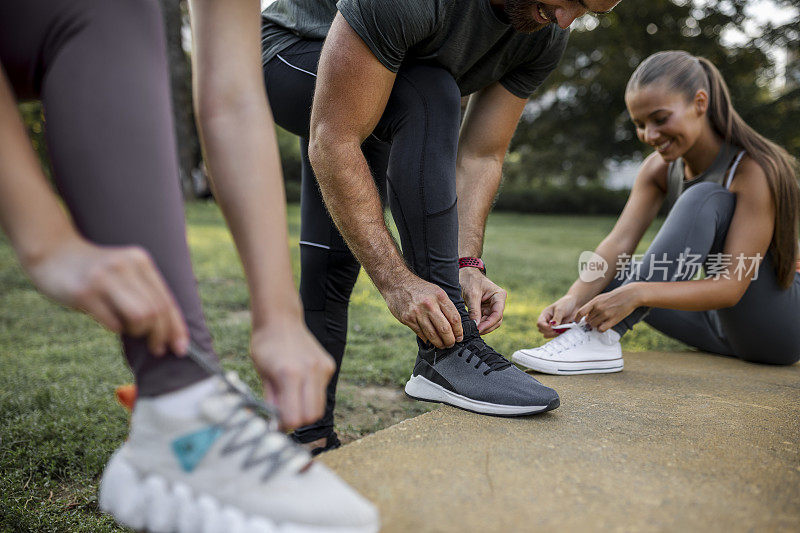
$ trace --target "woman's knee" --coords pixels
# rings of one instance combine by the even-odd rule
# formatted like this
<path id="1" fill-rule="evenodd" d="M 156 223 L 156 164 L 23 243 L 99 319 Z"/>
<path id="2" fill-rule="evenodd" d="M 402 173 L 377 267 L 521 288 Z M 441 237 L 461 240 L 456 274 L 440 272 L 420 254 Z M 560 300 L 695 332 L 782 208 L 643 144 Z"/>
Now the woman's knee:
<path id="1" fill-rule="evenodd" d="M 76 9 L 75 17 L 79 22 L 80 32 L 76 32 L 75 36 L 82 35 L 84 40 L 99 58 L 115 58 L 123 64 L 132 62 L 135 66 L 141 60 L 161 61 L 166 59 L 166 36 L 164 26 L 164 15 L 157 0 L 121 0 L 110 2 L 103 0 L 80 0 L 75 3 Z M 110 28 L 115 28 L 113 38 L 109 38 Z M 120 61 L 120 57 L 124 57 L 125 61 Z"/>
<path id="2" fill-rule="evenodd" d="M 740 331 L 734 333 L 729 331 L 729 336 L 737 357 L 748 362 L 773 365 L 791 365 L 800 361 L 800 336 L 791 331 L 783 331 L 777 330 L 765 335 L 748 335 Z"/>
<path id="3" fill-rule="evenodd" d="M 679 216 L 689 213 L 716 213 L 732 214 L 735 206 L 735 195 L 717 183 L 709 182 L 703 182 L 690 187 L 680 195 L 670 213 Z"/>

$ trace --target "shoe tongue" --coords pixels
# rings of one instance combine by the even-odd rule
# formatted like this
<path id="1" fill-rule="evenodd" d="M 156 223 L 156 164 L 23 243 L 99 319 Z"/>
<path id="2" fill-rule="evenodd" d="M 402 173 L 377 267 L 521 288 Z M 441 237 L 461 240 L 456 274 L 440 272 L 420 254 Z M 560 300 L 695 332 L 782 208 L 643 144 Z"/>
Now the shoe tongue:
<path id="1" fill-rule="evenodd" d="M 510 362 L 486 344 L 480 336 L 477 326 L 473 320 L 469 319 L 462 321 L 464 334 L 464 342 L 478 340 L 478 343 L 471 343 L 469 346 L 470 351 L 476 354 L 481 353 L 480 358 L 493 371 L 502 370 L 511 366 Z"/>
<path id="2" fill-rule="evenodd" d="M 229 389 L 219 390 L 217 394 L 207 398 L 201 403 L 200 408 L 202 414 L 210 421 L 214 423 L 223 423 L 233 415 L 241 401 L 237 394 Z"/>
<path id="3" fill-rule="evenodd" d="M 465 339 L 472 337 L 479 336 L 478 328 L 474 321 L 470 319 L 462 320 L 462 326 Z"/>

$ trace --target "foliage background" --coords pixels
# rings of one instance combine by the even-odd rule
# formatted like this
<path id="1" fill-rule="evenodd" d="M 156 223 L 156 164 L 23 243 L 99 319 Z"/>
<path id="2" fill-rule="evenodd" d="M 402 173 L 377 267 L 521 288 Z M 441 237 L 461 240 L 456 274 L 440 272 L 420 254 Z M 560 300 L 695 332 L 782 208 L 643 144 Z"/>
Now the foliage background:
<path id="1" fill-rule="evenodd" d="M 723 38 L 726 32 L 745 31 L 746 26 L 754 24 L 744 10 L 753 0 L 710 0 L 702 2 L 682 0 L 648 0 L 644 2 L 622 2 L 611 14 L 600 17 L 584 17 L 575 25 L 564 58 L 533 101 L 515 136 L 506 167 L 506 182 L 515 189 L 536 186 L 543 183 L 579 184 L 600 179 L 607 162 L 644 158 L 648 151 L 636 138 L 624 105 L 625 86 L 635 67 L 648 56 L 660 50 L 681 49 L 709 59 L 720 69 L 730 88 L 734 105 L 745 120 L 763 134 L 784 146 L 796 156 L 800 154 L 800 133 L 796 125 L 800 117 L 800 96 L 798 44 L 800 40 L 800 21 L 796 19 L 779 26 L 761 26 L 757 38 L 745 39 L 735 44 Z M 786 70 L 789 80 L 783 87 L 776 87 L 774 82 L 779 73 L 774 54 L 766 53 L 776 49 L 785 49 L 790 57 Z M 797 10 L 798 0 L 776 0 L 776 4 Z"/>
<path id="2" fill-rule="evenodd" d="M 504 168 L 504 180 L 495 209 L 539 213 L 617 214 L 627 198 L 624 192 L 606 190 L 604 182 L 610 163 L 642 160 L 650 151 L 636 139 L 624 105 L 624 87 L 637 64 L 653 52 L 670 49 L 682 49 L 711 59 L 726 77 L 737 111 L 759 131 L 800 157 L 800 35 L 800 0 L 771 0 L 772 5 L 791 10 L 796 16 L 783 24 L 755 26 L 751 15 L 761 0 L 630 0 L 621 2 L 611 14 L 599 17 L 587 15 L 575 23 L 565 55 L 559 66 L 532 99 L 514 137 Z M 187 20 L 185 2 L 163 1 L 172 72 L 176 128 L 180 148 L 181 178 L 187 196 L 206 197 L 208 193 L 200 161 L 199 147 L 191 107 L 189 58 L 186 51 Z M 279 128 L 279 140 L 288 200 L 299 201 L 300 182 L 299 147 L 295 137 Z M 43 118 L 39 104 L 26 103 L 21 108 L 35 146 L 47 169 Z M 735 40 L 724 38 L 732 32 L 745 33 L 748 27 L 752 36 Z M 786 66 L 776 64 L 776 50 L 786 54 Z"/>

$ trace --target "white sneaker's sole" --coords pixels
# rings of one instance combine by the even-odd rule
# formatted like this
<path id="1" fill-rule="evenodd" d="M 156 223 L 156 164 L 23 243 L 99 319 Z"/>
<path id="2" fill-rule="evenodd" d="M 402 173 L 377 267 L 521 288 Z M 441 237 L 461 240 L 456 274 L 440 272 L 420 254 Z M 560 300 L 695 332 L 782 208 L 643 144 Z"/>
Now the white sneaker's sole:
<path id="1" fill-rule="evenodd" d="M 419 400 L 444 403 L 476 413 L 503 416 L 519 416 L 535 414 L 550 410 L 558 407 L 559 403 L 558 399 L 548 405 L 520 406 L 497 404 L 471 399 L 448 390 L 441 386 L 428 380 L 420 375 L 411 377 L 405 386 L 405 393 L 412 398 Z"/>
<path id="2" fill-rule="evenodd" d="M 277 523 L 264 517 L 250 516 L 230 506 L 222 505 L 210 496 L 193 492 L 188 486 L 181 484 L 171 484 L 162 477 L 151 475 L 144 477 L 117 450 L 111 458 L 102 476 L 99 492 L 99 505 L 101 510 L 112 515 L 119 523 L 140 532 L 159 533 L 373 533 L 378 531 L 379 524 L 358 527 L 320 526 L 292 523 Z"/>
<path id="3" fill-rule="evenodd" d="M 521 351 L 517 351 L 512 354 L 512 360 L 517 363 L 525 367 L 542 373 L 558 375 L 592 374 L 603 373 L 611 373 L 623 371 L 624 361 L 622 357 L 595 361 L 566 362 L 549 360 L 537 357 Z"/>

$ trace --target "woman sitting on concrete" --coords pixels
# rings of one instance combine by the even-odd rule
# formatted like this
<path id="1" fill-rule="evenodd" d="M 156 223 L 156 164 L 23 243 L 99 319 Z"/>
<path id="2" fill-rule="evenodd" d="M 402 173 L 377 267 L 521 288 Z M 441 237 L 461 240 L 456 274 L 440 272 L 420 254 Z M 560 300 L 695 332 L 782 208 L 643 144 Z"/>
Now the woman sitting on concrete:
<path id="1" fill-rule="evenodd" d="M 607 266 L 603 275 L 583 271 L 564 296 L 543 310 L 536 325 L 546 338 L 557 337 L 539 348 L 519 350 L 513 360 L 537 371 L 556 374 L 608 373 L 624 369 L 619 338 L 641 320 L 667 335 L 703 351 L 737 357 L 750 362 L 787 365 L 800 360 L 800 262 L 798 258 L 798 208 L 800 201 L 795 160 L 782 148 L 763 137 L 745 123 L 732 106 L 728 89 L 718 69 L 709 61 L 678 50 L 656 53 L 640 64 L 627 84 L 625 101 L 640 140 L 656 149 L 643 163 L 619 220 L 588 261 Z M 665 200 L 670 207 L 666 220 L 642 260 L 618 273 L 614 266 L 626 264 Z M 697 275 L 703 265 L 706 277 Z"/>

